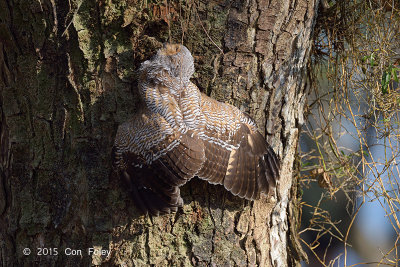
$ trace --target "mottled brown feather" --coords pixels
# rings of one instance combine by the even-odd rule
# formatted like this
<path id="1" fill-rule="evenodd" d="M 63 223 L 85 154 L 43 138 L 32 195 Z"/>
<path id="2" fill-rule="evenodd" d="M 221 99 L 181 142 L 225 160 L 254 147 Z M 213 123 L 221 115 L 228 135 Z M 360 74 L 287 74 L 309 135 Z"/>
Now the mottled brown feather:
<path id="1" fill-rule="evenodd" d="M 199 92 L 198 88 L 189 80 L 194 71 L 193 58 L 186 47 L 176 44 L 165 44 L 151 60 L 143 62 L 140 68 L 138 87 L 140 96 L 145 104 L 140 107 L 137 114 L 130 120 L 119 127 L 113 149 L 114 165 L 125 182 L 134 201 L 139 208 L 152 214 L 157 215 L 174 211 L 183 204 L 179 187 L 195 176 L 214 184 L 221 184 L 234 194 L 251 200 L 259 198 L 261 194 L 272 194 L 276 185 L 276 181 L 279 177 L 280 163 L 275 153 L 258 131 L 254 122 L 249 116 L 230 105 L 219 102 Z"/>
<path id="2" fill-rule="evenodd" d="M 223 184 L 225 188 L 235 195 L 251 200 L 258 199 L 261 193 L 268 194 L 272 193 L 276 184 L 276 180 L 279 176 L 279 160 L 269 145 L 258 131 L 251 130 L 251 126 L 242 123 L 237 131 L 230 140 L 230 144 L 237 146 L 239 145 L 238 149 L 230 151 L 220 146 L 204 141 L 206 160 L 198 175 L 201 178 L 215 184 Z M 219 138 L 225 137 L 222 133 Z M 207 134 L 212 135 L 211 130 Z"/>
<path id="3" fill-rule="evenodd" d="M 171 212 L 183 205 L 179 188 L 195 175 L 201 167 L 204 161 L 204 148 L 200 139 L 189 130 L 186 134 L 182 134 L 179 145 L 172 149 L 155 161 L 150 165 L 145 164 L 136 154 L 128 152 L 123 154 L 122 157 L 114 156 L 116 158 L 122 158 L 123 164 L 126 168 L 123 175 L 129 191 L 136 205 L 140 209 L 153 215 L 157 215 Z M 165 138 L 165 144 L 160 147 L 167 147 L 170 143 L 171 139 Z M 135 167 L 139 162 L 143 163 L 142 167 Z"/>

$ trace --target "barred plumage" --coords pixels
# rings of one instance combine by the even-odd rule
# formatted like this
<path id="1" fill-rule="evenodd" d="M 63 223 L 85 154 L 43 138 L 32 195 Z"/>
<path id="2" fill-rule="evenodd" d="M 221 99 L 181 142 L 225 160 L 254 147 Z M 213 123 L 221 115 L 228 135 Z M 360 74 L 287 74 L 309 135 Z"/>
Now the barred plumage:
<path id="1" fill-rule="evenodd" d="M 272 194 L 279 176 L 280 162 L 273 150 L 258 131 L 255 123 L 250 117 L 233 106 L 219 102 L 201 93 L 190 80 L 194 70 L 193 58 L 188 49 L 181 45 L 165 44 L 151 60 L 143 62 L 140 69 L 139 90 L 144 104 L 133 118 L 119 126 L 113 150 L 114 164 L 121 176 L 127 183 L 136 205 L 144 211 L 156 215 L 175 211 L 184 204 L 178 188 L 195 176 L 214 184 L 221 184 L 234 195 L 251 200 L 258 199 L 261 194 Z"/>

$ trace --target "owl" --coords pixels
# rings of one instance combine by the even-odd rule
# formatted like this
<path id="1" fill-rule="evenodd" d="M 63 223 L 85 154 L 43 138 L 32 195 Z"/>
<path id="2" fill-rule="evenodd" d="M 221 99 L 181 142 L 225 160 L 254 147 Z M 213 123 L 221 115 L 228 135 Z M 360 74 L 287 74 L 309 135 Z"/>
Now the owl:
<path id="1" fill-rule="evenodd" d="M 259 199 L 262 194 L 269 195 L 274 192 L 280 169 L 280 161 L 269 144 L 259 132 L 255 123 L 248 115 L 231 105 L 219 102 L 202 93 L 190 80 L 194 70 L 194 61 L 190 52 L 185 46 L 177 44 L 165 44 L 151 59 L 142 63 L 139 70 L 138 87 L 142 103 L 137 112 L 132 118 L 118 127 L 113 150 L 114 166 L 127 185 L 128 190 L 138 208 L 153 215 L 158 215 L 173 212 L 184 204 L 180 194 L 180 187 L 196 176 L 213 184 L 220 184 L 234 195 L 250 200 Z"/>

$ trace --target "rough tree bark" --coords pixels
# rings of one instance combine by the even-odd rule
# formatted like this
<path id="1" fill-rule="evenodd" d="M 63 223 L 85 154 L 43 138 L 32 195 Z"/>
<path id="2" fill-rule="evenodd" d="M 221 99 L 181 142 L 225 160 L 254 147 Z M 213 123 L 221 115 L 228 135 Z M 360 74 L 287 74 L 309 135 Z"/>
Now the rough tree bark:
<path id="1" fill-rule="evenodd" d="M 0 261 L 3 266 L 28 266 L 33 263 L 42 266 L 108 265 L 139 266 L 149 265 L 162 266 L 292 266 L 298 263 L 301 251 L 296 240 L 297 215 L 294 163 L 307 92 L 306 73 L 318 0 L 185 1 L 83 0 L 0 0 L 0 234 Z M 181 189 L 185 205 L 179 213 L 152 218 L 139 215 L 111 168 L 110 152 L 117 127 L 134 113 L 138 97 L 135 72 L 140 63 L 154 52 L 165 41 L 183 43 L 191 50 L 196 62 L 196 72 L 193 80 L 201 89 L 216 99 L 234 104 L 252 116 L 282 159 L 281 177 L 275 198 L 251 202 L 233 196 L 222 188 L 194 179 Z M 87 253 L 89 247 L 111 249 L 110 256 L 92 256 Z M 43 251 L 47 256 L 38 255 L 38 247 L 57 248 L 57 253 L 53 250 Z M 65 248 L 81 251 L 82 255 L 67 256 Z M 31 248 L 29 257 L 23 254 L 23 248 Z"/>

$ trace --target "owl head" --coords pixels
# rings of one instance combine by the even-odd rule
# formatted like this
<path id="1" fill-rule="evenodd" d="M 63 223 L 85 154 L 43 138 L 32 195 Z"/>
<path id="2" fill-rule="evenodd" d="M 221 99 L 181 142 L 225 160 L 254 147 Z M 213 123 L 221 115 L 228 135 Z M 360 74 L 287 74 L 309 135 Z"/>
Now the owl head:
<path id="1" fill-rule="evenodd" d="M 189 81 L 189 80 L 194 72 L 194 63 L 193 58 L 189 50 L 185 46 L 178 44 L 164 44 L 162 48 L 157 52 L 156 58 L 164 65 L 171 76 L 182 79 L 182 81 Z"/>
<path id="2" fill-rule="evenodd" d="M 188 84 L 191 77 L 194 72 L 194 63 L 193 58 L 189 50 L 185 46 L 178 44 L 171 44 L 165 43 L 150 60 L 143 62 L 139 70 L 142 81 L 146 80 L 164 84 L 165 86 L 177 89 L 176 87 L 180 85 L 186 86 Z"/>

